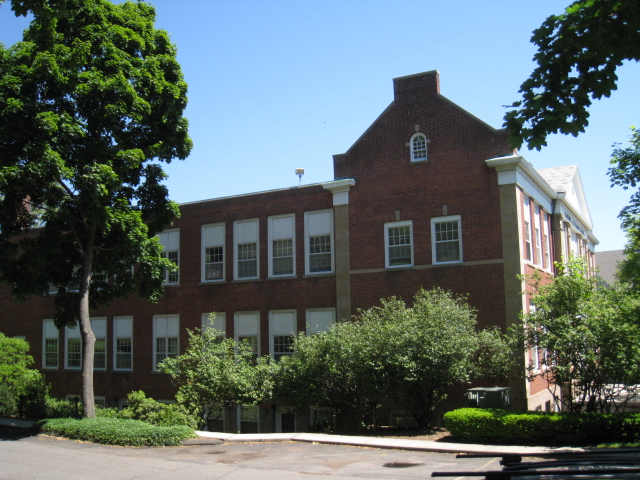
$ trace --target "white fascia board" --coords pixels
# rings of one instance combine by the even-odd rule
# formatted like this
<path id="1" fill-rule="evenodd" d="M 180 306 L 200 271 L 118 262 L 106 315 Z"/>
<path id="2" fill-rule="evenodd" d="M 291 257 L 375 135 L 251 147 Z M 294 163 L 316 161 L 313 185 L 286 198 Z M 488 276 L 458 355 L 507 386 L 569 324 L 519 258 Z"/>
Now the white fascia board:
<path id="1" fill-rule="evenodd" d="M 349 200 L 348 193 L 351 187 L 355 185 L 355 179 L 343 179 L 330 182 L 323 183 L 322 186 L 323 188 L 332 192 L 333 194 L 333 206 L 344 205 L 349 205 Z"/>

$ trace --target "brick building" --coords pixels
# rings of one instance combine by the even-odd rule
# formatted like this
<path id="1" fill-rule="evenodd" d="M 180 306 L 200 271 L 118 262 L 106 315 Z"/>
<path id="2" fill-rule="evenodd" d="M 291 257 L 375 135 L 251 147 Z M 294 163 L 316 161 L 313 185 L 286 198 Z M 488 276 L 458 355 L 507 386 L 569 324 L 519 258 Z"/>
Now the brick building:
<path id="1" fill-rule="evenodd" d="M 433 71 L 394 79 L 394 100 L 346 153 L 334 156 L 334 180 L 319 184 L 181 204 L 181 217 L 160 236 L 166 255 L 180 265 L 177 273 L 167 275 L 165 295 L 156 305 L 131 298 L 91 312 L 97 340 L 95 386 L 98 403 L 122 406 L 129 391 L 141 389 L 156 399 L 170 399 L 173 395 L 168 376 L 156 372 L 156 363 L 187 348 L 186 330 L 208 324 L 209 313 L 216 312 L 215 327 L 234 337 L 251 340 L 259 354 L 285 355 L 291 333 L 328 328 L 333 322 L 349 318 L 358 309 L 377 305 L 380 298 L 396 295 L 409 301 L 420 288 L 441 287 L 467 296 L 477 310 L 480 327 L 495 325 L 504 328 L 519 321 L 519 313 L 529 305 L 517 275 L 539 270 L 553 276 L 553 261 L 572 251 L 587 256 L 592 267 L 595 238 L 577 166 L 536 170 L 525 159 L 510 151 L 507 131 L 494 129 L 439 94 L 439 72 Z M 57 396 L 78 395 L 81 391 L 81 353 L 78 328 L 58 331 L 53 324 L 50 298 L 32 298 L 25 304 L 11 302 L 6 287 L 1 294 L 0 331 L 10 336 L 23 336 L 31 345 L 31 351 Z M 283 406 L 228 412 L 226 429 L 250 431 L 279 431 L 292 429 L 291 413 Z M 534 409 L 553 408 L 545 384 L 512 380 L 515 407 Z M 533 359 L 529 351 L 522 355 L 522 367 Z M 449 406 L 463 405 L 460 394 Z M 298 429 L 306 422 L 296 421 Z"/>

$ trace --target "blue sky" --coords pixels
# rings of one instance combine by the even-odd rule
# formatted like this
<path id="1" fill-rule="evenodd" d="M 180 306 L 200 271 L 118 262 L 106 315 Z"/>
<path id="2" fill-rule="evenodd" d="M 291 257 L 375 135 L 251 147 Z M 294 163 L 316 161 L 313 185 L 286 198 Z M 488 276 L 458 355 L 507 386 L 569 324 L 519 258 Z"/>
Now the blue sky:
<path id="1" fill-rule="evenodd" d="M 295 168 L 305 168 L 302 184 L 332 180 L 332 155 L 345 152 L 393 99 L 392 78 L 436 69 L 440 72 L 441 94 L 487 123 L 499 129 L 507 105 L 518 99 L 517 90 L 533 69 L 531 33 L 548 15 L 561 13 L 571 0 L 505 1 L 501 0 L 444 2 L 433 0 L 156 0 L 157 26 L 168 31 L 178 48 L 178 58 L 189 86 L 189 105 L 187 111 L 194 148 L 187 161 L 175 161 L 166 167 L 171 198 L 181 203 L 298 185 Z M 538 169 L 577 163 L 581 171 L 600 251 L 624 248 L 625 238 L 616 216 L 632 194 L 610 186 L 607 174 L 613 142 L 627 144 L 630 126 L 639 122 L 640 98 L 637 94 L 640 65 L 633 63 L 619 68 L 619 88 L 610 98 L 598 102 L 591 108 L 590 127 L 577 138 L 555 135 L 548 139 L 548 146 L 540 152 L 520 151 Z M 15 18 L 6 3 L 0 7 L 0 41 L 8 45 L 18 41 L 28 21 Z"/>

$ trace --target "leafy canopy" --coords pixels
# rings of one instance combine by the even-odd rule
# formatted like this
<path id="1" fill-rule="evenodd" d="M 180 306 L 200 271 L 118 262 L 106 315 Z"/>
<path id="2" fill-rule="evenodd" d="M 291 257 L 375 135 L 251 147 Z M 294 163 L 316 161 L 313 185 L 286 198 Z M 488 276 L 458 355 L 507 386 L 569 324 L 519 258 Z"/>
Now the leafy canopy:
<path id="1" fill-rule="evenodd" d="M 588 123 L 588 109 L 594 99 L 610 96 L 617 87 L 616 69 L 626 60 L 640 60 L 640 3 L 636 0 L 577 0 L 564 10 L 563 14 L 549 16 L 538 29 L 534 30 L 531 40 L 539 48 L 534 57 L 537 65 L 530 77 L 522 83 L 519 91 L 523 99 L 512 104 L 513 109 L 506 114 L 504 125 L 509 131 L 512 146 L 519 149 L 524 142 L 531 148 L 539 149 L 546 144 L 546 137 L 552 133 L 571 134 L 575 136 L 584 131 Z"/>
<path id="2" fill-rule="evenodd" d="M 295 342 L 295 355 L 282 359 L 279 384 L 283 390 L 278 393 L 288 404 L 334 406 L 344 416 L 364 413 L 376 405 L 384 397 L 392 399 L 407 409 L 414 417 L 419 427 L 429 427 L 434 408 L 445 398 L 449 387 L 481 377 L 504 377 L 508 371 L 508 347 L 498 330 L 476 331 L 476 315 L 465 299 L 440 289 L 421 290 L 415 295 L 413 305 L 409 307 L 401 300 L 394 297 L 381 300 L 381 306 L 359 312 L 355 321 L 337 323 L 330 331 L 309 336 L 299 335 Z"/>
<path id="3" fill-rule="evenodd" d="M 184 114 L 187 87 L 167 32 L 154 29 L 155 11 L 150 4 L 126 2 L 116 5 L 104 0 L 65 0 L 69 11 L 64 15 L 36 14 L 21 42 L 9 48 L 0 45 L 0 245 L 0 280 L 10 283 L 17 298 L 54 292 L 55 320 L 59 327 L 80 321 L 84 347 L 83 364 L 83 399 L 87 416 L 93 416 L 93 335 L 89 319 L 89 309 L 134 292 L 155 301 L 162 293 L 163 269 L 173 265 L 162 257 L 156 233 L 165 228 L 178 213 L 177 205 L 169 200 L 161 163 L 186 158 L 191 148 Z"/>
<path id="4" fill-rule="evenodd" d="M 541 279 L 535 276 L 527 279 L 534 294 L 532 301 L 535 308 L 523 317 L 523 345 L 531 354 L 527 376 L 531 380 L 541 375 L 551 383 L 550 392 L 571 411 L 608 411 L 616 406 L 612 401 L 619 393 L 633 390 L 640 381 L 640 325 L 638 321 L 640 310 L 640 299 L 623 285 L 618 285 L 611 289 L 597 288 L 597 277 L 588 276 L 584 260 L 571 258 L 566 264 L 557 264 L 558 274 L 551 283 L 543 284 Z"/>

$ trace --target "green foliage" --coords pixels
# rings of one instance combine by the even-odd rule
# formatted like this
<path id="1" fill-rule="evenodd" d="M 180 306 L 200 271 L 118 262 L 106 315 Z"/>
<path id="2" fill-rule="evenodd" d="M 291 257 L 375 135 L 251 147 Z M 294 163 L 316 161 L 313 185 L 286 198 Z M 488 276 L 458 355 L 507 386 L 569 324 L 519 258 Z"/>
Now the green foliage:
<path id="1" fill-rule="evenodd" d="M 37 371 L 31 371 L 32 374 L 25 377 L 17 390 L 20 400 L 22 409 L 22 413 L 24 417 L 36 419 L 46 418 L 46 401 L 48 394 L 49 388 L 43 376 Z"/>
<path id="2" fill-rule="evenodd" d="M 344 419 L 345 414 L 354 415 L 354 408 L 361 415 L 373 407 L 384 397 L 393 399 L 408 410 L 421 428 L 428 427 L 436 405 L 446 397 L 446 390 L 451 386 L 469 381 L 474 377 L 493 374 L 496 378 L 507 371 L 508 347 L 498 331 L 477 332 L 475 311 L 461 298 L 440 289 L 417 292 L 412 307 L 407 307 L 403 301 L 393 297 L 381 300 L 382 306 L 359 312 L 357 321 L 337 323 L 330 331 L 307 337 L 300 335 L 295 340 L 296 355 L 282 361 L 277 396 L 292 405 L 335 406 Z M 497 359 L 480 368 L 478 359 L 485 363 L 487 358 Z"/>
<path id="3" fill-rule="evenodd" d="M 184 440 L 195 436 L 193 429 L 185 426 L 157 427 L 141 421 L 109 418 L 75 419 L 61 418 L 44 421 L 41 425 L 41 431 L 47 434 L 61 436 L 68 438 L 110 445 L 135 446 L 177 446 Z"/>
<path id="4" fill-rule="evenodd" d="M 640 190 L 636 190 L 630 199 L 629 205 L 620 212 L 619 217 L 622 221 L 622 228 L 626 231 L 628 243 L 625 248 L 626 259 L 621 264 L 618 271 L 620 281 L 629 283 L 637 292 L 640 288 Z M 620 186 L 624 189 L 637 188 L 640 183 L 640 130 L 631 126 L 630 146 L 623 148 L 617 145 L 612 154 L 611 162 L 612 166 L 608 172 L 612 185 Z"/>
<path id="5" fill-rule="evenodd" d="M 232 339 L 222 339 L 219 332 L 214 329 L 206 329 L 201 332 L 197 329 L 189 332 L 189 346 L 183 354 L 175 358 L 167 358 L 159 366 L 160 371 L 171 375 L 174 383 L 178 388 L 176 399 L 183 404 L 200 419 L 200 426 L 206 425 L 207 419 L 218 419 L 225 405 L 255 405 L 266 401 L 271 398 L 274 385 L 273 372 L 277 368 L 276 364 L 271 364 L 268 357 L 256 358 L 251 347 L 246 341 L 238 342 Z"/>
<path id="6" fill-rule="evenodd" d="M 558 132 L 575 136 L 584 131 L 588 123 L 588 111 L 593 99 L 608 97 L 617 87 L 616 69 L 626 60 L 640 60 L 640 18 L 637 14 L 638 5 L 636 0 L 576 0 L 562 14 L 549 16 L 538 29 L 534 30 L 531 40 L 539 49 L 533 57 L 537 65 L 529 78 L 522 83 L 519 91 L 522 95 L 522 100 L 514 103 L 514 109 L 506 114 L 504 126 L 509 130 L 513 148 L 519 148 L 525 141 L 530 149 L 546 146 L 546 138 L 549 134 Z"/>
<path id="7" fill-rule="evenodd" d="M 572 411 L 608 411 L 620 406 L 613 401 L 620 392 L 633 390 L 640 381 L 640 326 L 637 320 L 640 309 L 640 299 L 624 286 L 619 286 L 609 289 L 597 289 L 597 278 L 588 276 L 583 260 L 571 259 L 565 264 L 557 264 L 558 274 L 551 283 L 542 284 L 540 278 L 534 277 L 528 279 L 534 293 L 532 302 L 536 309 L 523 317 L 522 345 L 526 349 L 537 349 L 540 354 L 540 368 L 536 369 L 532 361 L 528 368 L 528 377 L 532 379 L 541 375 L 554 385 L 562 386 L 565 391 L 561 396 L 559 389 L 550 388 L 556 399 Z"/>
<path id="8" fill-rule="evenodd" d="M 29 349 L 29 345 L 25 340 L 7 337 L 0 332 L 0 385 L 13 386 L 27 375 L 29 368 L 34 362 L 33 358 L 28 354 Z"/>
<path id="9" fill-rule="evenodd" d="M 16 395 L 13 391 L 8 385 L 4 384 L 0 384 L 0 416 L 10 416 L 16 414 L 18 408 Z"/>
<path id="10" fill-rule="evenodd" d="M 58 327 L 81 323 L 83 339 L 83 398 L 88 416 L 93 416 L 93 336 L 89 319 L 89 310 L 135 292 L 150 300 L 157 300 L 162 293 L 163 271 L 176 267 L 161 256 L 161 247 L 155 235 L 169 224 L 178 213 L 178 206 L 169 199 L 161 163 L 186 158 L 191 148 L 184 114 L 187 87 L 176 59 L 176 50 L 166 31 L 154 29 L 155 10 L 148 2 L 111 3 L 105 0 L 64 0 L 65 15 L 36 14 L 22 41 L 9 48 L 0 45 L 0 252 L 0 280 L 10 283 L 15 298 L 47 294 L 55 287 L 55 319 Z M 13 1 L 14 7 L 22 5 L 37 11 L 37 6 L 54 7 L 61 3 Z M 105 274 L 110 281 L 91 281 L 92 273 Z M 40 226 L 36 234 L 28 234 L 34 226 Z"/>
<path id="11" fill-rule="evenodd" d="M 197 428 L 197 422 L 195 417 L 189 413 L 183 405 L 179 404 L 167 404 L 159 402 L 151 398 L 147 398 L 143 391 L 135 391 L 128 394 L 128 401 L 129 405 L 115 415 L 118 418 L 141 420 L 152 425 L 161 426 L 187 426 L 193 429 Z M 111 416 L 107 409 L 103 410 L 107 410 L 102 416 Z"/>
<path id="12" fill-rule="evenodd" d="M 518 413 L 495 409 L 464 408 L 448 412 L 444 415 L 445 426 L 454 437 L 461 441 L 481 443 L 495 443 L 507 445 L 519 444 L 524 445 L 592 445 L 605 442 L 627 441 L 631 442 L 640 440 L 640 414 L 604 413 L 579 414 L 572 412 L 549 413 L 545 412 L 536 412 Z"/>
<path id="13" fill-rule="evenodd" d="M 82 417 L 83 411 L 83 406 L 81 402 L 77 403 L 73 401 L 62 399 L 58 399 L 48 396 L 45 398 L 45 418 L 49 419 L 58 418 L 78 418 Z"/>

